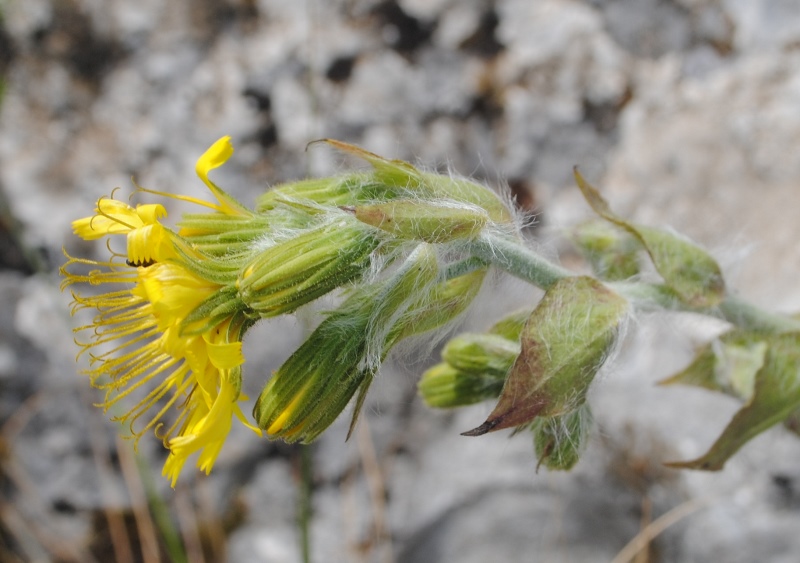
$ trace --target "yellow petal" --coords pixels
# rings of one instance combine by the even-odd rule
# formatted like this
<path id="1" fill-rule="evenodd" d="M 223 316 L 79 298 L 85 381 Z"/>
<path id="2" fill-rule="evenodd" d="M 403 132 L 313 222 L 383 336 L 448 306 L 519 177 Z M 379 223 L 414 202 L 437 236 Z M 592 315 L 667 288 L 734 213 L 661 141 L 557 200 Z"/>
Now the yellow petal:
<path id="1" fill-rule="evenodd" d="M 207 341 L 207 351 L 209 359 L 212 365 L 220 370 L 231 369 L 243 364 L 245 360 L 242 351 L 242 342 L 236 342 L 213 344 Z"/>
<path id="2" fill-rule="evenodd" d="M 220 203 L 219 210 L 224 213 L 231 215 L 250 215 L 249 211 L 232 197 L 226 193 L 208 178 L 208 173 L 212 170 L 224 164 L 230 157 L 234 151 L 230 136 L 224 136 L 215 142 L 198 160 L 196 164 L 196 172 Z"/>
<path id="3" fill-rule="evenodd" d="M 198 175 L 206 184 L 210 184 L 208 177 L 208 172 L 224 164 L 230 157 L 234 151 L 230 136 L 224 136 L 215 142 L 198 160 L 196 164 L 196 171 Z"/>
<path id="4" fill-rule="evenodd" d="M 137 205 L 136 210 L 137 215 L 141 218 L 144 224 L 152 224 L 157 222 L 158 220 L 167 216 L 167 212 L 164 206 L 160 204 L 143 204 L 141 205 Z"/>

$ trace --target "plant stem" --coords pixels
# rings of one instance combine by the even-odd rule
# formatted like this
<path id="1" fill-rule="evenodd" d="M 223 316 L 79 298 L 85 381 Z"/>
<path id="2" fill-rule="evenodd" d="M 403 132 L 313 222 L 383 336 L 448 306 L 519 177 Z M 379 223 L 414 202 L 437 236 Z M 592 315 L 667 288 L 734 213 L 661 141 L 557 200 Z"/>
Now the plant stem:
<path id="1" fill-rule="evenodd" d="M 300 445 L 300 477 L 298 507 L 298 524 L 300 535 L 301 558 L 303 563 L 311 563 L 311 543 L 310 536 L 312 491 L 313 487 L 313 458 L 311 449 L 312 445 Z"/>
<path id="2" fill-rule="evenodd" d="M 554 264 L 526 247 L 517 240 L 491 234 L 485 234 L 468 244 L 468 249 L 471 254 L 490 262 L 517 277 L 530 282 L 543 289 L 547 289 L 563 278 L 576 275 L 568 270 Z"/>
<path id="3" fill-rule="evenodd" d="M 644 310 L 665 310 L 691 312 L 723 319 L 741 328 L 759 331 L 776 333 L 794 331 L 800 331 L 800 320 L 763 310 L 736 296 L 727 295 L 717 307 L 709 308 L 700 308 L 692 307 L 679 300 L 671 289 L 665 285 L 640 282 L 616 282 L 606 284 L 613 290 L 627 298 L 638 308 Z M 474 256 L 487 261 L 517 277 L 546 290 L 562 278 L 578 275 L 555 264 L 524 246 L 521 241 L 491 234 L 485 234 L 468 244 L 468 250 Z"/>

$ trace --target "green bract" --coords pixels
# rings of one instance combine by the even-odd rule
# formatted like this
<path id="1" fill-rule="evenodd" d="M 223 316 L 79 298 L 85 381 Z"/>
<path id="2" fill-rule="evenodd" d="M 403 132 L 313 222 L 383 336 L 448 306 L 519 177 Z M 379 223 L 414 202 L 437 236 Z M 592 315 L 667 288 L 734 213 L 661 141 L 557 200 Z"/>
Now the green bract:
<path id="1" fill-rule="evenodd" d="M 709 307 L 719 305 L 725 294 L 725 285 L 719 265 L 707 252 L 685 238 L 674 233 L 646 226 L 636 225 L 621 218 L 612 212 L 608 204 L 594 187 L 587 183 L 576 169 L 574 173 L 576 181 L 584 197 L 594 211 L 604 219 L 625 230 L 638 239 L 650 256 L 657 271 L 664 279 L 666 283 L 682 301 L 689 305 L 699 307 Z"/>
<path id="2" fill-rule="evenodd" d="M 464 434 L 474 436 L 496 430 L 527 424 L 539 416 L 555 416 L 564 414 L 576 409 L 583 403 L 590 384 L 614 345 L 619 327 L 628 312 L 628 302 L 592 278 L 578 276 L 563 279 L 550 288 L 528 319 L 520 337 L 521 351 L 514 364 L 504 386 L 497 405 L 484 424 Z"/>

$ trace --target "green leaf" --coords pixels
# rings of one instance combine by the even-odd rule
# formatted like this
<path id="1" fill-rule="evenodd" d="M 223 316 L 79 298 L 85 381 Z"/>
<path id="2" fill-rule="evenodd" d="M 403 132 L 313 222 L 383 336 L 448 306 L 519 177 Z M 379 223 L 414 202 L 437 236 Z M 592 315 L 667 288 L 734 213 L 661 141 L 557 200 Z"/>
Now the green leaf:
<path id="1" fill-rule="evenodd" d="M 576 168 L 574 174 L 577 183 L 584 197 L 594 211 L 604 219 L 626 230 L 638 239 L 648 252 L 655 267 L 666 283 L 684 303 L 698 307 L 713 307 L 721 302 L 725 293 L 725 285 L 719 265 L 707 252 L 691 242 L 674 233 L 659 229 L 629 223 L 612 212 L 608 204 L 594 187 L 587 183 Z"/>
<path id="2" fill-rule="evenodd" d="M 667 463 L 670 467 L 710 470 L 721 470 L 726 461 L 751 439 L 774 425 L 787 419 L 800 405 L 800 332 L 767 336 L 765 340 L 768 345 L 762 366 L 755 377 L 755 383 L 750 400 L 739 410 L 707 453 L 699 458 L 690 461 Z"/>
<path id="3" fill-rule="evenodd" d="M 696 386 L 725 393 L 748 402 L 752 397 L 756 375 L 763 366 L 768 347 L 764 334 L 742 330 L 731 330 L 702 348 L 689 366 L 679 373 L 660 382 L 659 385 L 683 384 Z"/>
<path id="4" fill-rule="evenodd" d="M 583 403 L 590 384 L 615 342 L 619 326 L 628 311 L 628 302 L 591 277 L 576 276 L 562 279 L 549 289 L 529 318 L 521 334 L 521 351 L 514 364 L 504 386 L 497 405 L 484 424 L 463 435 L 476 436 L 500 429 L 524 425 L 539 416 L 555 416 L 564 414 L 577 408 Z"/>

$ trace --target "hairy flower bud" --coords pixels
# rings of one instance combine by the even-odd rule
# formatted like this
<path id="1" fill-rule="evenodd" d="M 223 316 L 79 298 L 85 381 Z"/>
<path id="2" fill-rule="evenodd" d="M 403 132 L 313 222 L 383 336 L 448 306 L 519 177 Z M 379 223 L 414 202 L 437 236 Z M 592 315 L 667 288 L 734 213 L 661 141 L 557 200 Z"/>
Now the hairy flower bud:
<path id="1" fill-rule="evenodd" d="M 451 408 L 473 404 L 488 399 L 496 398 L 500 393 L 505 379 L 505 375 L 500 376 L 496 373 L 484 372 L 480 373 L 476 372 L 472 373 L 460 371 L 446 362 L 442 362 L 426 370 L 418 384 L 419 394 L 428 406 L 434 408 Z"/>
<path id="2" fill-rule="evenodd" d="M 311 442 L 334 421 L 358 391 L 353 418 L 354 422 L 367 391 L 381 361 L 388 351 L 386 344 L 393 327 L 406 311 L 415 304 L 419 293 L 428 290 L 436 281 L 438 270 L 435 252 L 426 244 L 421 244 L 392 276 L 382 282 L 355 290 L 340 308 L 330 314 L 301 346 L 275 373 L 258 398 L 253 413 L 258 424 L 269 436 L 290 441 Z"/>
<path id="3" fill-rule="evenodd" d="M 543 465 L 552 470 L 569 470 L 577 463 L 586 443 L 592 419 L 589 405 L 585 403 L 578 408 L 560 416 L 546 417 L 540 417 L 534 420 L 531 429 L 534 436 L 534 444 L 539 466 Z"/>
<path id="4" fill-rule="evenodd" d="M 640 269 L 639 265 L 638 254 L 643 247 L 634 236 L 622 229 L 611 224 L 604 220 L 591 220 L 578 225 L 571 233 L 573 241 L 589 263 L 596 275 L 603 279 L 610 280 L 625 280 L 639 273 Z"/>
<path id="5" fill-rule="evenodd" d="M 293 311 L 299 307 L 361 276 L 370 264 L 370 256 L 380 241 L 361 225 L 351 219 L 342 220 L 306 231 L 257 253 L 255 257 L 240 273 L 237 285 L 242 301 L 263 317 L 269 317 Z"/>
<path id="6" fill-rule="evenodd" d="M 359 221 L 387 232 L 396 237 L 403 239 L 418 240 L 431 243 L 442 243 L 460 239 L 471 239 L 477 236 L 489 221 L 488 215 L 481 209 L 464 203 L 445 201 L 396 200 L 390 202 L 345 208 L 351 210 Z"/>
<path id="7" fill-rule="evenodd" d="M 450 340 L 443 350 L 442 356 L 443 360 L 458 370 L 464 372 L 490 375 L 504 380 L 520 351 L 519 343 L 512 341 L 500 336 L 489 334 L 464 333 Z"/>

